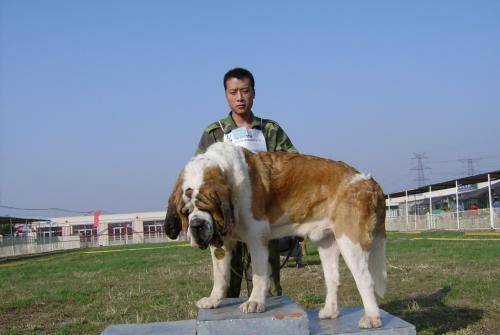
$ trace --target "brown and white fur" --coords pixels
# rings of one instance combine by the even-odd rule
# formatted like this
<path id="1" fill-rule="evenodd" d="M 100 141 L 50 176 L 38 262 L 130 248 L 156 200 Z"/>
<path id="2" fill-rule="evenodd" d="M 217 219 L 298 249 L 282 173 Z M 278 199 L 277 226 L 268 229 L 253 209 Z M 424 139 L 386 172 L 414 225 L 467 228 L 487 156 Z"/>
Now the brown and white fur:
<path id="1" fill-rule="evenodd" d="M 364 175 L 345 163 L 316 157 L 290 153 L 256 153 L 225 143 L 215 143 L 204 153 L 193 158 L 182 171 L 169 199 L 166 221 L 166 232 L 170 238 L 176 238 L 181 230 L 186 230 L 192 245 L 204 248 L 210 247 L 212 255 L 214 284 L 211 294 L 197 302 L 198 308 L 217 308 L 229 288 L 231 251 L 237 239 L 246 243 L 250 252 L 254 286 L 250 298 L 239 307 L 244 313 L 263 312 L 269 285 L 268 278 L 268 240 L 293 235 L 307 237 L 317 244 L 324 273 L 326 288 L 326 301 L 319 313 L 319 318 L 337 318 L 339 311 L 337 297 L 339 281 L 339 254 L 343 257 L 354 278 L 364 306 L 365 314 L 358 323 L 361 328 L 381 327 L 380 315 L 375 295 L 384 296 L 386 285 L 385 231 L 385 200 L 380 186 L 368 175 Z M 220 260 L 213 255 L 216 247 L 225 248 L 225 257 Z"/>

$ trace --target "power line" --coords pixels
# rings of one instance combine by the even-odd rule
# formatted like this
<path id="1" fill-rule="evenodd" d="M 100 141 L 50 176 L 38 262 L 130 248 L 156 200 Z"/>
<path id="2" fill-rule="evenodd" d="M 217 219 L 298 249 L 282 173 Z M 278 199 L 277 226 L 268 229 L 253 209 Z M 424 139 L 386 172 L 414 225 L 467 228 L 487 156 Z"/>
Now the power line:
<path id="1" fill-rule="evenodd" d="M 58 211 L 71 213 L 82 214 L 91 214 L 95 211 L 80 211 L 68 209 L 58 208 L 24 208 L 16 207 L 12 206 L 0 205 L 0 208 L 12 209 L 17 210 L 36 211 Z"/>
<path id="2" fill-rule="evenodd" d="M 487 160 L 491 160 L 496 161 L 500 160 L 500 155 L 482 155 L 477 158 L 472 158 L 474 159 Z M 434 160 L 428 161 L 428 164 L 437 164 L 450 163 L 457 162 L 457 159 L 447 159 L 443 160 Z"/>

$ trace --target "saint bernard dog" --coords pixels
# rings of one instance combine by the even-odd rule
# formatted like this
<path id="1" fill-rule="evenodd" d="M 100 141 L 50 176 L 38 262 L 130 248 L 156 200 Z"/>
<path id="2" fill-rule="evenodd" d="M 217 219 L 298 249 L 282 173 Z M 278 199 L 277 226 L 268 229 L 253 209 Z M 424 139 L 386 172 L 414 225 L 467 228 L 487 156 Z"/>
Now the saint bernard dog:
<path id="1" fill-rule="evenodd" d="M 193 157 L 182 171 L 169 199 L 164 231 L 172 239 L 177 238 L 181 230 L 186 232 L 192 245 L 203 249 L 210 247 L 212 257 L 214 286 L 209 297 L 203 298 L 196 303 L 198 308 L 217 308 L 224 297 L 229 286 L 231 253 L 236 241 L 243 241 L 249 249 L 253 274 L 253 290 L 248 300 L 239 306 L 243 313 L 263 312 L 269 285 L 268 266 L 268 240 L 295 235 L 309 238 L 317 244 L 324 273 L 326 288 L 326 298 L 324 306 L 319 312 L 319 318 L 336 318 L 339 313 L 337 294 L 339 283 L 339 255 L 342 255 L 353 276 L 364 305 L 365 314 L 359 321 L 360 328 L 373 328 L 381 326 L 380 314 L 375 295 L 382 297 L 386 289 L 385 224 L 385 199 L 382 189 L 371 176 L 360 173 L 352 167 L 342 162 L 294 153 L 276 152 L 272 153 L 262 152 L 257 153 L 226 143 L 214 143 L 205 153 Z"/>

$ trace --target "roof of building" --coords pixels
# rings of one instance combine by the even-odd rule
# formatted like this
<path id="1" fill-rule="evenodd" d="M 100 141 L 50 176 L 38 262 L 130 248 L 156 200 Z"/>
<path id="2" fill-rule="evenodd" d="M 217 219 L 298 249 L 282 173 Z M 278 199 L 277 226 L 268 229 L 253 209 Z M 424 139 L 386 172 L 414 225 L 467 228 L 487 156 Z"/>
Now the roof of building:
<path id="1" fill-rule="evenodd" d="M 460 185 L 470 184 L 474 184 L 487 181 L 489 173 L 491 180 L 500 179 L 500 170 L 495 171 L 482 173 L 473 176 L 469 176 L 461 178 L 453 179 L 447 181 L 431 184 L 414 189 L 405 190 L 388 194 L 391 198 L 395 198 L 405 196 L 406 191 L 408 195 L 419 194 L 424 193 L 429 191 L 429 186 L 433 190 L 439 190 L 452 188 L 456 187 L 456 181 Z"/>
<path id="2" fill-rule="evenodd" d="M 50 221 L 50 220 L 42 218 L 30 218 L 18 217 L 4 216 L 0 216 L 0 224 L 23 224 L 35 222 L 46 221 Z"/>

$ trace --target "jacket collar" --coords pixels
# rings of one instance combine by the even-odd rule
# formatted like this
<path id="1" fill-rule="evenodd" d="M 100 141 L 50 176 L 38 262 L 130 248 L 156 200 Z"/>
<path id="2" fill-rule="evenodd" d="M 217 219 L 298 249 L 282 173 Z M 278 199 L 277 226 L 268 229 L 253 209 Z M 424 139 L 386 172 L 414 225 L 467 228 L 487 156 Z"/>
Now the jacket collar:
<path id="1" fill-rule="evenodd" d="M 239 128 L 238 127 L 232 117 L 232 112 L 229 112 L 228 116 L 220 121 L 221 125 L 222 123 L 224 133 L 228 133 L 235 129 Z M 262 119 L 258 117 L 252 112 L 252 119 L 251 128 L 254 129 L 258 129 L 263 130 L 262 127 Z"/>

